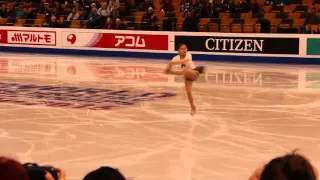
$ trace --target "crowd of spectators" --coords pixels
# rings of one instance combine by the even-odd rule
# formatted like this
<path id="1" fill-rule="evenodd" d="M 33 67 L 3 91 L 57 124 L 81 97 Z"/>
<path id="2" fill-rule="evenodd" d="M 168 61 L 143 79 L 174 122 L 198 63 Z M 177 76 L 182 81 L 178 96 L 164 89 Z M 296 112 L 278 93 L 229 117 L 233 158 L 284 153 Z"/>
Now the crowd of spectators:
<path id="1" fill-rule="evenodd" d="M 44 15 L 44 21 L 41 26 L 45 27 L 58 28 L 64 28 L 69 27 L 71 20 L 80 20 L 83 27 L 92 28 L 104 28 L 107 18 L 110 17 L 113 22 L 116 22 L 119 17 L 120 0 L 110 0 L 101 2 L 88 0 L 60 1 L 48 1 L 44 3 L 43 1 L 32 1 L 26 0 L 24 1 L 14 1 L 7 3 L 1 5 L 0 18 L 8 18 L 6 25 L 12 25 L 16 23 L 17 19 L 26 19 L 26 25 L 29 20 L 31 27 L 33 19 L 36 19 L 37 15 Z M 121 24 L 121 29 L 126 29 L 122 27 Z"/>
<path id="2" fill-rule="evenodd" d="M 134 18 L 137 11 L 130 11 L 136 9 L 144 14 L 136 29 L 157 31 L 160 30 L 158 20 L 163 20 L 157 17 L 157 12 L 162 12 L 165 14 L 173 14 L 178 12 L 183 13 L 181 17 L 185 18 L 183 25 L 183 31 L 197 31 L 197 26 L 201 18 L 219 19 L 221 13 L 237 14 L 244 13 L 261 14 L 265 13 L 260 3 L 255 0 L 181 0 L 180 5 L 173 4 L 172 0 L 136 0 L 134 5 L 130 4 L 128 0 L 113 0 L 35 0 L 19 0 L 15 1 L 11 0 L 1 5 L 0 12 L 0 18 L 8 18 L 5 25 L 14 25 L 18 19 L 26 19 L 24 26 L 32 26 L 34 20 L 40 15 L 44 15 L 44 22 L 39 26 L 55 28 L 63 28 L 70 27 L 71 21 L 80 21 L 79 28 L 104 29 L 126 30 L 128 22 L 124 17 L 130 16 Z M 284 6 L 288 5 L 292 0 L 265 0 L 263 4 L 282 11 Z M 306 17 L 307 20 L 305 24 L 309 24 L 313 22 L 320 22 L 320 18 L 317 14 L 317 9 L 314 8 L 310 14 Z M 308 34 L 319 33 L 320 28 L 316 31 L 310 29 L 310 26 L 306 25 L 301 28 L 301 32 Z M 122 3 L 124 10 L 120 11 Z M 136 23 L 134 19 L 130 21 Z M 120 21 L 125 19 L 125 22 Z M 161 6 L 156 8 L 157 5 Z"/>
<path id="3" fill-rule="evenodd" d="M 302 155 L 294 152 L 273 159 L 265 165 L 255 170 L 252 174 L 248 179 L 251 180 L 318 180 L 318 171 L 316 167 L 312 165 L 308 159 Z M 51 166 L 40 166 L 36 164 L 32 163 L 21 164 L 21 163 L 13 159 L 5 157 L 0 157 L 0 179 L 3 180 L 66 180 L 67 176 L 65 170 Z M 118 170 L 111 167 L 103 166 L 99 168 L 88 173 L 82 180 L 126 180 L 125 176 Z"/>

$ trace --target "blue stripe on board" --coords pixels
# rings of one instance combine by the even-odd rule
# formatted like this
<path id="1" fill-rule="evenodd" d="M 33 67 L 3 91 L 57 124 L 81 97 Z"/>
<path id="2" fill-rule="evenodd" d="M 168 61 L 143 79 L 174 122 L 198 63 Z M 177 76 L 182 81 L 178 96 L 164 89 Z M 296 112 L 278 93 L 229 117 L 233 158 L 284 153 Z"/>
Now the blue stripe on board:
<path id="1" fill-rule="evenodd" d="M 161 53 L 139 52 L 112 51 L 85 50 L 65 49 L 38 48 L 22 47 L 16 47 L 0 46 L 0 52 L 8 52 L 31 53 L 54 54 L 76 55 L 95 56 L 118 57 L 142 58 L 155 59 L 170 59 L 177 54 L 171 53 Z M 293 64 L 320 64 L 320 58 L 308 58 L 286 57 L 279 57 L 245 56 L 223 55 L 213 55 L 197 54 L 193 54 L 193 58 L 198 60 L 215 61 L 241 62 L 262 63 L 270 63 Z"/>

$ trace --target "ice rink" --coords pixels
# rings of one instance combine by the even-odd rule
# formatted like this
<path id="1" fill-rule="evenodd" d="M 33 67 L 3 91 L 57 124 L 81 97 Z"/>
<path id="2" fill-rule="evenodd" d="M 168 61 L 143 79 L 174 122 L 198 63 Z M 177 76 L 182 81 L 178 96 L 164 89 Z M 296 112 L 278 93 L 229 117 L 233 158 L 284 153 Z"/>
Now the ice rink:
<path id="1" fill-rule="evenodd" d="M 136 180 L 235 180 L 248 179 L 253 170 L 272 158 L 299 148 L 319 169 L 320 161 L 320 66 L 302 66 L 258 64 L 242 64 L 203 62 L 194 60 L 195 64 L 206 66 L 206 74 L 201 76 L 195 84 L 193 90 L 198 111 L 194 117 L 189 115 L 189 106 L 181 77 L 167 76 L 162 73 L 169 60 L 129 59 L 95 57 L 0 53 L 0 154 L 14 157 L 23 162 L 33 161 L 43 165 L 53 165 L 67 170 L 68 179 L 79 180 L 88 172 L 102 165 L 112 166 L 119 169 L 129 178 Z"/>

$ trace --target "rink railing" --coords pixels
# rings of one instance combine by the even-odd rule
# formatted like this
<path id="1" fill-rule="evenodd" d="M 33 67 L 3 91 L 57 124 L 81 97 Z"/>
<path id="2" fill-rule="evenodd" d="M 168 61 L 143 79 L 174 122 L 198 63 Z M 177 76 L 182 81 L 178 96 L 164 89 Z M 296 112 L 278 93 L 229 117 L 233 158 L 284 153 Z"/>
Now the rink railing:
<path id="1" fill-rule="evenodd" d="M 126 31 L 100 30 L 78 29 L 63 29 L 41 28 L 15 27 L 1 27 L 0 32 L 0 47 L 1 51 L 65 54 L 114 56 L 123 57 L 155 58 L 160 59 L 166 59 L 171 58 L 176 52 L 179 43 L 183 43 L 187 44 L 195 59 L 215 61 L 232 61 L 288 63 L 307 63 L 319 64 L 320 52 L 320 35 L 282 34 L 241 34 L 202 32 L 195 33 L 175 32 Z"/>

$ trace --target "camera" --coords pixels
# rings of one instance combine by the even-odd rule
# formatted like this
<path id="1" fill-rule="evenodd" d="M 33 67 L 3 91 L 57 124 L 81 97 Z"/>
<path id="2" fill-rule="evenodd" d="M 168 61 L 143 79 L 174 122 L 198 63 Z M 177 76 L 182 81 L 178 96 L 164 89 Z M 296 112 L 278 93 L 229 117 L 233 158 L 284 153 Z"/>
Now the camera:
<path id="1" fill-rule="evenodd" d="M 38 164 L 32 163 L 26 163 L 22 165 L 26 168 L 26 169 L 28 173 L 30 180 L 46 180 L 45 175 L 46 173 L 50 173 L 54 179 L 54 180 L 58 180 L 59 175 L 59 171 L 55 168 L 52 166 L 39 166 Z"/>

